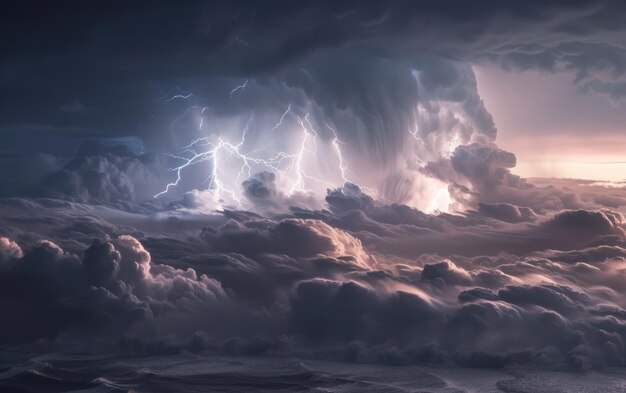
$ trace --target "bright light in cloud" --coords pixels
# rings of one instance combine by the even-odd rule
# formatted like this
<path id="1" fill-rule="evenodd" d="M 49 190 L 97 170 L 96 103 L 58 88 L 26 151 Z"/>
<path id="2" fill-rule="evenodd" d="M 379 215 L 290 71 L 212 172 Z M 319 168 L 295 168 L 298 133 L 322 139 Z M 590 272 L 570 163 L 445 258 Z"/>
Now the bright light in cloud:
<path id="1" fill-rule="evenodd" d="M 453 391 L 623 391 L 626 384 L 626 180 L 626 110 L 626 2 L 614 0 L 447 1 L 222 1 L 213 2 L 134 2 L 67 9 L 61 2 L 13 2 L 0 16 L 9 45 L 2 45 L 0 128 L 0 348 L 9 352 L 1 360 L 1 391 L 133 389 L 139 391 L 276 390 L 337 391 Z"/>
<path id="2" fill-rule="evenodd" d="M 211 168 L 207 178 L 207 190 L 213 194 L 215 202 L 242 206 L 241 192 L 241 182 L 251 177 L 256 171 L 267 170 L 277 174 L 280 186 L 288 191 L 288 195 L 300 192 L 306 192 L 323 187 L 331 187 L 348 182 L 347 174 L 349 170 L 341 149 L 341 143 L 335 130 L 330 127 L 333 137 L 329 142 L 324 142 L 324 154 L 334 154 L 338 164 L 333 173 L 321 173 L 325 177 L 320 177 L 320 145 L 319 136 L 307 113 L 303 118 L 296 117 L 301 131 L 301 139 L 298 145 L 290 151 L 280 151 L 273 155 L 264 157 L 265 149 L 250 150 L 246 144 L 248 135 L 255 115 L 250 116 L 241 132 L 239 141 L 235 144 L 228 141 L 222 137 L 209 136 L 196 139 L 175 154 L 168 154 L 172 158 L 183 162 L 169 170 L 176 173 L 176 179 L 154 196 L 159 197 L 166 194 L 180 183 L 185 174 L 185 170 L 191 166 L 208 162 Z M 270 135 L 281 127 L 291 109 L 291 104 L 270 131 Z M 204 110 L 198 127 L 201 129 L 204 122 Z"/>

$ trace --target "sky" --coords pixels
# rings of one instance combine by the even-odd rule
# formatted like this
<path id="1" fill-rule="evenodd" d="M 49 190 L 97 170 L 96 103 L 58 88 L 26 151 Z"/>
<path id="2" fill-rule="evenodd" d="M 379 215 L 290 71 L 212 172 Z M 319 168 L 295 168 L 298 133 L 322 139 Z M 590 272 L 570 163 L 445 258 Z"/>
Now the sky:
<path id="1" fill-rule="evenodd" d="M 497 368 L 523 364 L 533 369 L 578 371 L 626 365 L 626 269 L 625 111 L 626 83 L 626 4 L 620 1 L 340 1 L 239 1 L 197 2 L 12 2 L 0 16 L 0 334 L 0 346 L 26 358 L 47 352 L 157 356 L 174 353 L 316 359 L 373 364 Z M 20 380 L 0 374 L 0 381 L 21 390 Z"/>
<path id="2" fill-rule="evenodd" d="M 626 119 L 623 102 L 610 99 L 604 96 L 580 92 L 572 82 L 575 76 L 569 73 L 554 74 L 536 71 L 513 72 L 493 67 L 475 67 L 480 92 L 499 129 L 498 144 L 507 150 L 515 152 L 518 162 L 513 172 L 526 177 L 560 177 L 616 181 L 623 180 L 626 167 L 624 162 L 626 145 L 624 130 Z"/>

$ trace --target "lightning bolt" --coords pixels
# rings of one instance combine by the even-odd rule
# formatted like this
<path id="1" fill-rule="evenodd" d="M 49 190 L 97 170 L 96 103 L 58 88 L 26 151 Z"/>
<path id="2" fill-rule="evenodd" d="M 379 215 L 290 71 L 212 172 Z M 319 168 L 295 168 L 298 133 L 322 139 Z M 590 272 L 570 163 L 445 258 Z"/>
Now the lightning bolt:
<path id="1" fill-rule="evenodd" d="M 340 145 L 345 143 L 338 138 L 337 133 L 335 129 L 327 125 L 327 127 L 332 131 L 333 137 L 332 144 L 335 150 L 337 157 L 339 161 L 339 169 L 343 182 L 343 186 L 347 183 L 351 183 L 357 185 L 361 189 L 374 196 L 380 199 L 385 200 L 376 190 L 369 187 L 360 185 L 355 181 L 347 177 L 347 175 L 349 172 L 352 176 L 357 177 L 349 168 L 347 163 L 343 155 Z"/>
<path id="2" fill-rule="evenodd" d="M 177 155 L 167 154 L 171 158 L 181 160 L 182 164 L 168 170 L 176 172 L 176 179 L 172 182 L 167 184 L 164 190 L 154 195 L 155 198 L 165 194 L 180 183 L 183 171 L 190 166 L 204 162 L 211 161 L 211 171 L 207 179 L 209 182 L 208 189 L 213 191 L 215 200 L 220 201 L 223 195 L 227 195 L 241 206 L 241 201 L 237 193 L 233 189 L 229 188 L 221 177 L 222 167 L 221 157 L 227 154 L 236 158 L 242 162 L 234 183 L 239 184 L 241 179 L 244 175 L 251 176 L 252 166 L 257 165 L 263 166 L 285 176 L 285 171 L 279 167 L 286 161 L 295 161 L 298 157 L 281 151 L 269 159 L 264 159 L 251 156 L 242 151 L 255 113 L 252 113 L 241 133 L 241 138 L 236 145 L 219 137 L 216 143 L 211 142 L 209 137 L 198 138 L 188 145 L 181 148 L 181 152 Z M 199 148 L 206 148 L 200 152 Z"/>
<path id="3" fill-rule="evenodd" d="M 319 161 L 317 154 L 318 142 L 317 140 L 318 136 L 318 132 L 313 127 L 309 118 L 310 113 L 307 113 L 304 118 L 305 119 L 297 118 L 303 132 L 303 138 L 298 152 L 296 155 L 295 163 L 296 179 L 295 183 L 291 186 L 290 193 L 292 194 L 297 191 L 306 191 L 305 183 L 305 179 L 314 181 L 323 184 L 332 186 L 332 183 L 309 175 L 303 167 L 302 163 L 305 153 L 311 153 L 315 159 Z M 313 149 L 307 148 L 307 143 L 311 138 Z"/>
<path id="4" fill-rule="evenodd" d="M 154 195 L 155 199 L 169 192 L 181 182 L 185 170 L 190 167 L 202 163 L 209 162 L 211 167 L 210 172 L 205 180 L 208 184 L 207 189 L 211 191 L 216 202 L 220 204 L 224 197 L 228 197 L 240 206 L 242 205 L 240 194 L 237 190 L 228 186 L 229 182 L 225 176 L 226 164 L 225 159 L 238 161 L 239 168 L 234 179 L 234 184 L 239 185 L 243 179 L 251 176 L 254 167 L 264 167 L 276 173 L 281 181 L 285 181 L 289 194 L 307 190 L 307 183 L 311 181 L 330 186 L 334 184 L 316 177 L 307 172 L 305 165 L 306 157 L 311 157 L 318 161 L 318 146 L 319 132 L 314 128 L 308 112 L 303 118 L 296 116 L 302 132 L 302 137 L 296 151 L 292 153 L 281 151 L 268 158 L 262 158 L 254 155 L 258 152 L 264 151 L 265 148 L 244 152 L 244 148 L 254 116 L 254 111 L 241 131 L 241 136 L 237 143 L 232 143 L 220 137 L 206 137 L 198 138 L 182 148 L 175 154 L 165 154 L 170 158 L 180 161 L 180 165 L 167 169 L 176 174 L 175 179 L 166 185 L 162 191 Z M 335 129 L 329 126 L 333 136 L 331 143 L 339 162 L 338 171 L 344 183 L 352 182 L 349 178 L 349 169 L 341 148 L 342 143 Z M 272 134 L 284 124 L 286 117 L 293 109 L 290 103 L 270 132 Z M 205 121 L 204 114 L 209 108 L 204 106 L 200 112 L 200 120 L 197 129 L 202 129 Z M 191 106 L 178 119 L 187 115 L 193 109 L 198 110 L 201 106 Z M 231 93 L 235 93 L 245 87 L 246 81 L 242 85 L 235 87 Z"/>
<path id="5" fill-rule="evenodd" d="M 243 84 L 235 86 L 231 91 L 230 94 L 231 98 L 232 98 L 234 94 L 240 91 L 243 92 L 243 89 L 244 91 L 246 87 L 248 82 L 248 79 L 246 79 L 243 83 Z"/>
<path id="6" fill-rule="evenodd" d="M 168 102 L 170 102 L 174 100 L 175 99 L 188 99 L 193 96 L 193 93 L 189 93 L 187 94 L 178 94 L 173 96 L 166 100 Z"/>
<path id="7" fill-rule="evenodd" d="M 431 198 L 425 210 L 427 212 L 435 214 L 441 212 L 441 209 L 447 212 L 446 200 L 451 199 L 447 187 L 439 189 L 433 193 Z M 456 149 L 461 143 L 457 133 L 454 137 L 443 145 L 443 149 L 442 156 L 445 158 L 450 158 Z M 415 129 L 410 129 L 409 132 L 416 141 L 421 149 L 425 150 L 425 142 L 419 135 L 419 129 L 416 124 Z M 419 107 L 420 112 L 424 111 L 423 108 Z M 418 157 L 418 161 L 421 165 L 421 161 Z"/>
<path id="8" fill-rule="evenodd" d="M 421 148 L 424 149 L 425 147 L 425 143 L 423 139 L 417 134 L 419 134 L 419 130 L 416 126 L 416 128 L 412 130 L 409 130 L 409 132 L 418 143 Z"/>
<path id="9" fill-rule="evenodd" d="M 291 104 L 289 104 L 287 109 L 281 116 L 279 121 L 271 130 L 272 133 L 276 131 L 283 123 L 285 116 L 290 112 L 291 108 Z"/>
<path id="10" fill-rule="evenodd" d="M 341 176 L 343 180 L 344 184 L 349 181 L 346 176 L 348 169 L 346 161 L 344 160 L 340 145 L 344 143 L 339 140 L 339 139 L 335 129 L 329 126 L 327 126 L 332 132 L 334 137 L 332 141 L 332 144 L 336 152 L 339 162 L 339 168 Z"/>
<path id="11" fill-rule="evenodd" d="M 378 198 L 383 199 L 375 189 L 360 185 L 355 181 L 347 177 L 349 172 L 354 175 L 350 170 L 342 152 L 341 147 L 342 141 L 340 140 L 336 131 L 333 127 L 327 125 L 327 128 L 332 132 L 333 136 L 331 143 L 335 151 L 339 163 L 338 168 L 344 185 L 347 183 L 352 183 L 357 185 L 361 189 Z M 315 157 L 317 160 L 317 139 L 318 133 L 313 128 L 307 114 L 304 119 L 313 136 L 314 146 L 314 150 L 310 151 Z M 302 176 L 320 183 L 332 186 L 332 183 L 309 176 L 304 171 L 300 169 Z M 307 129 L 302 122 L 305 133 Z"/>
<path id="12" fill-rule="evenodd" d="M 195 94 L 182 90 L 178 85 L 170 90 L 167 94 L 161 97 L 157 97 L 151 101 L 158 101 L 171 102 L 177 99 L 181 99 L 185 100 L 191 98 Z"/>
<path id="13" fill-rule="evenodd" d="M 200 119 L 198 129 L 201 130 L 203 126 L 204 122 L 204 115 L 205 111 L 209 109 L 208 107 L 203 107 L 200 114 Z"/>

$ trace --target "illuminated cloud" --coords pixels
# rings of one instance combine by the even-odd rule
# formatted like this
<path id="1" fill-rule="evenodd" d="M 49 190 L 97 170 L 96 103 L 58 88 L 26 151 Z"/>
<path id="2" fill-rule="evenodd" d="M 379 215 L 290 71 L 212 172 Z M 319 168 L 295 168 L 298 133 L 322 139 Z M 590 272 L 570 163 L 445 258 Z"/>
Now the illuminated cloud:
<path id="1" fill-rule="evenodd" d="M 289 356 L 365 362 L 502 368 L 512 364 L 571 369 L 626 365 L 626 310 L 623 263 L 626 258 L 626 192 L 623 185 L 568 179 L 528 179 L 514 173 L 517 156 L 498 145 L 496 124 L 480 95 L 474 69 L 477 63 L 517 71 L 568 72 L 576 89 L 621 100 L 626 60 L 622 3 L 610 1 L 450 2 L 230 2 L 218 5 L 133 4 L 77 10 L 68 24 L 59 5 L 44 4 L 36 10 L 16 4 L 5 12 L 1 27 L 11 39 L 3 48 L 0 121 L 3 144 L 0 167 L 0 344 L 37 352 L 39 347 L 75 352 L 153 354 L 187 351 L 216 354 Z"/>
<path id="2" fill-rule="evenodd" d="M 41 235 L 70 245 L 59 219 L 82 206 L 44 206 L 34 201 L 13 202 L 12 213 L 36 209 L 42 213 L 31 220 L 30 233 L 18 235 L 27 246 L 22 248 L 7 238 L 1 238 L 0 288 L 5 322 L 2 329 L 4 343 L 25 343 L 45 339 L 58 345 L 86 350 L 152 353 L 158 348 L 181 349 L 213 353 L 260 354 L 303 354 L 355 361 L 499 367 L 513 363 L 579 368 L 621 364 L 626 355 L 622 337 L 624 308 L 621 264 L 626 256 L 623 216 L 611 211 L 575 210 L 523 220 L 508 207 L 459 215 L 428 215 L 405 206 L 376 204 L 354 187 L 340 199 L 330 190 L 328 202 L 336 205 L 335 212 L 295 209 L 292 216 L 271 217 L 247 212 L 225 212 L 203 220 L 204 230 L 178 210 L 179 228 L 162 231 L 154 216 L 133 214 L 135 225 L 148 231 L 131 236 L 119 235 L 90 243 L 90 236 L 73 235 L 84 247 L 68 253 L 51 241 L 31 241 Z M 99 228 L 106 233 L 129 232 L 129 227 L 100 219 L 81 229 Z M 127 221 L 119 213 L 108 217 L 109 221 Z M 3 210 L 2 221 L 11 222 L 12 217 Z M 79 213 L 84 221 L 91 213 Z"/>

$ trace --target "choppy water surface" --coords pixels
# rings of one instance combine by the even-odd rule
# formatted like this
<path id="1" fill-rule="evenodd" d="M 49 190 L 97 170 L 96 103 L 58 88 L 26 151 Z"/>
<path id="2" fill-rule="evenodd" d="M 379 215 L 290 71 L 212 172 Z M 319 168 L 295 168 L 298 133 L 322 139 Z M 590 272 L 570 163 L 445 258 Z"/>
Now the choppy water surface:
<path id="1" fill-rule="evenodd" d="M 626 369 L 580 372 L 565 372 L 512 368 L 497 370 L 403 366 L 398 367 L 291 359 L 198 356 L 186 354 L 146 357 L 122 357 L 52 354 L 34 357 L 3 354 L 0 372 L 0 391 L 7 392 L 214 392 L 301 392 L 305 391 L 322 392 L 552 392 L 626 392 Z"/>

